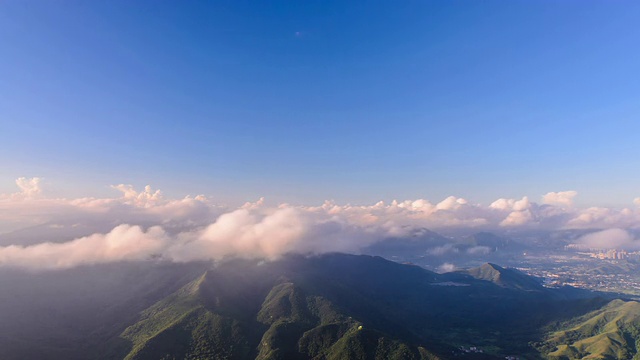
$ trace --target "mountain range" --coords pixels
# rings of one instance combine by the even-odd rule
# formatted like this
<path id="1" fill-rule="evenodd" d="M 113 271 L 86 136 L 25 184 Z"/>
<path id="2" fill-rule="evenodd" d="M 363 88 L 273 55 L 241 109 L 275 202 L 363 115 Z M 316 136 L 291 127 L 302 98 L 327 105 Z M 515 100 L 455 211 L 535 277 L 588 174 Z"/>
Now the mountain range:
<path id="1" fill-rule="evenodd" d="M 29 276 L 41 279 L 66 278 L 67 295 L 54 292 L 60 285 L 40 288 L 38 295 L 27 286 L 15 297 L 31 295 L 39 298 L 25 304 L 8 298 L 0 312 L 4 321 L 0 329 L 8 337 L 0 336 L 0 357 L 4 359 L 123 359 L 503 359 L 508 356 L 526 359 L 633 358 L 637 353 L 635 343 L 640 337 L 636 327 L 640 306 L 634 301 L 614 300 L 614 295 L 571 288 L 547 288 L 537 279 L 515 270 L 488 263 L 477 268 L 439 274 L 414 265 L 396 263 L 380 257 L 362 255 L 327 254 L 314 256 L 288 255 L 276 261 L 229 259 L 214 263 L 168 264 L 120 265 L 118 277 L 98 280 L 103 273 L 98 269 L 18 276 L 25 282 Z M 86 296 L 82 290 L 90 287 L 103 289 Z M 73 307 L 63 304 L 75 298 Z"/>

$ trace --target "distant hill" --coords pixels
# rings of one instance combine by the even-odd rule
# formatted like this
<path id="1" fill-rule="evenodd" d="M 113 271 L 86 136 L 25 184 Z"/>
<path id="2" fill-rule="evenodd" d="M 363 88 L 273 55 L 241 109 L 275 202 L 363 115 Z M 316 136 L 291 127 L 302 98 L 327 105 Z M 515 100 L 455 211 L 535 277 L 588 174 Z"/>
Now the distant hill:
<path id="1" fill-rule="evenodd" d="M 493 251 L 509 250 L 514 251 L 518 251 L 526 248 L 521 244 L 512 240 L 509 238 L 501 236 L 488 232 L 480 232 L 472 235 L 466 238 L 465 242 L 477 246 L 484 246 L 489 248 Z"/>
<path id="2" fill-rule="evenodd" d="M 487 263 L 479 267 L 470 269 L 465 272 L 476 279 L 489 281 L 503 287 L 515 289 L 534 291 L 541 291 L 544 289 L 540 281 L 515 269 L 506 269 L 491 263 Z"/>
<path id="3" fill-rule="evenodd" d="M 384 258 L 392 259 L 397 257 L 407 259 L 414 258 L 427 255 L 429 250 L 435 247 L 444 245 L 452 242 L 452 240 L 436 232 L 423 228 L 415 231 L 408 236 L 397 238 L 389 238 L 373 244 L 362 250 L 363 254 L 386 257 Z"/>
<path id="4" fill-rule="evenodd" d="M 450 238 L 430 230 L 420 229 L 408 236 L 397 238 L 388 238 L 362 249 L 362 253 L 397 260 L 427 264 L 432 261 L 439 261 L 466 262 L 470 260 L 479 261 L 494 261 L 498 262 L 511 259 L 516 254 L 521 254 L 527 247 L 509 238 L 486 232 L 481 232 L 470 235 Z"/>

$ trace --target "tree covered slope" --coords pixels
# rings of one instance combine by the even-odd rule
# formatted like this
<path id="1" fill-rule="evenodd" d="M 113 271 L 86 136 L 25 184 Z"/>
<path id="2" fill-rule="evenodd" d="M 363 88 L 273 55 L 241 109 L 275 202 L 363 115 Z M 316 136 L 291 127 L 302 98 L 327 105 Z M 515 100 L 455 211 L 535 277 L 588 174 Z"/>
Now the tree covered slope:
<path id="1" fill-rule="evenodd" d="M 468 359 L 492 359 L 514 354 L 527 358 L 539 358 L 540 354 L 528 342 L 540 340 L 542 327 L 550 322 L 586 313 L 604 304 L 605 300 L 544 288 L 525 275 L 495 266 L 465 273 L 437 274 L 415 266 L 398 264 L 377 257 L 331 254 L 311 257 L 289 256 L 278 261 L 236 260 L 222 262 L 199 278 L 143 312 L 139 320 L 124 331 L 120 337 L 131 344 L 128 359 L 445 359 L 455 355 L 463 347 L 477 347 L 483 351 L 462 354 Z"/>
<path id="2" fill-rule="evenodd" d="M 613 300 L 605 306 L 599 309 L 560 325 L 560 330 L 551 333 L 542 346 L 542 350 L 547 353 L 550 359 L 640 359 L 638 348 L 640 344 L 640 303 L 632 301 Z"/>
<path id="3" fill-rule="evenodd" d="M 397 340 L 384 333 L 367 327 L 361 322 L 345 314 L 330 301 L 321 296 L 308 293 L 299 286 L 284 277 L 278 278 L 267 268 L 264 274 L 259 274 L 260 264 L 253 268 L 244 262 L 244 273 L 234 272 L 238 277 L 231 282 L 226 269 L 213 270 L 143 312 L 140 321 L 125 330 L 121 336 L 132 342 L 132 348 L 127 359 L 346 359 L 438 359 L 424 348 Z M 270 290 L 258 281 L 267 279 L 273 282 Z"/>

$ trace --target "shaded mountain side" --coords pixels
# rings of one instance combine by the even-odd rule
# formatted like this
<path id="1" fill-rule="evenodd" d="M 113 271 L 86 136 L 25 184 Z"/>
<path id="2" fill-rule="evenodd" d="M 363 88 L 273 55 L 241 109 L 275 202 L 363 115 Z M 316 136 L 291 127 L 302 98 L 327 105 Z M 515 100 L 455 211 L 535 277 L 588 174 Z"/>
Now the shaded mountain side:
<path id="1" fill-rule="evenodd" d="M 272 288 L 261 303 L 258 312 L 251 317 L 244 314 L 238 319 L 238 304 L 224 303 L 222 299 L 211 295 L 216 279 L 208 279 L 210 272 L 144 312 L 140 321 L 124 331 L 122 337 L 132 342 L 133 347 L 126 359 L 319 359 L 375 358 L 394 359 L 438 359 L 425 349 L 396 340 L 381 332 L 364 328 L 361 322 L 342 314 L 328 301 L 321 297 L 308 295 L 293 283 L 283 280 Z M 246 302 L 239 307 L 250 305 Z"/>
<path id="2" fill-rule="evenodd" d="M 386 258 L 400 257 L 401 258 L 412 258 L 426 255 L 429 250 L 435 247 L 444 245 L 452 242 L 451 239 L 428 229 L 419 229 L 409 236 L 398 238 L 390 238 L 374 243 L 362 250 L 363 254 L 378 256 L 382 256 Z"/>
<path id="3" fill-rule="evenodd" d="M 211 263 L 194 263 L 182 264 L 158 262 L 144 262 L 128 263 L 120 263 L 86 266 L 72 269 L 34 273 L 8 269 L 0 269 L 0 324 L 0 359 L 6 360 L 39 359 L 75 359 L 122 358 L 117 349 L 126 349 L 130 346 L 117 336 L 127 327 L 138 320 L 141 311 L 173 293 L 199 276 L 210 267 Z"/>
<path id="4" fill-rule="evenodd" d="M 363 249 L 360 253 L 402 261 L 414 262 L 424 264 L 432 261 L 452 261 L 456 259 L 466 261 L 473 259 L 477 260 L 501 262 L 507 259 L 511 259 L 517 254 L 521 254 L 527 247 L 520 242 L 488 232 L 480 232 L 471 235 L 448 237 L 426 229 L 419 229 L 408 236 L 400 238 L 388 238 L 370 245 Z"/>
<path id="5" fill-rule="evenodd" d="M 556 326 L 560 330 L 552 331 L 544 341 L 538 345 L 539 349 L 547 355 L 549 359 L 640 359 L 640 355 L 638 351 L 640 347 L 640 303 L 632 301 L 613 300 L 604 307 Z"/>
<path id="6" fill-rule="evenodd" d="M 226 358 L 291 359 L 391 358 L 408 359 L 448 358 L 461 346 L 476 346 L 484 349 L 483 353 L 465 354 L 466 358 L 499 358 L 514 353 L 527 358 L 538 358 L 538 353 L 528 342 L 541 340 L 541 328 L 550 322 L 564 320 L 592 311 L 607 302 L 596 296 L 543 288 L 533 292 L 523 286 L 504 286 L 461 273 L 437 274 L 415 266 L 399 264 L 376 257 L 339 254 L 319 256 L 288 256 L 273 262 L 234 260 L 222 262 L 197 280 L 144 311 L 140 319 L 122 333 L 122 338 L 132 344 L 127 359 L 186 358 L 219 359 Z M 507 270 L 493 268 L 502 278 Z"/>
<path id="7" fill-rule="evenodd" d="M 463 241 L 469 244 L 476 246 L 484 246 L 489 248 L 493 251 L 502 250 L 520 251 L 526 248 L 524 245 L 506 237 L 499 236 L 495 234 L 488 232 L 480 232 L 469 236 Z"/>

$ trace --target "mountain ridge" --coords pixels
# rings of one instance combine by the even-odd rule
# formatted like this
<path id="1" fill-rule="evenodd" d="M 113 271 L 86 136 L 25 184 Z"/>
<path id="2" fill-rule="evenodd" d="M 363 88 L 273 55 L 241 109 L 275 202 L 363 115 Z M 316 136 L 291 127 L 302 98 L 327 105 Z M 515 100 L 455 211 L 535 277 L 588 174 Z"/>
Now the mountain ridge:
<path id="1" fill-rule="evenodd" d="M 633 301 L 625 301 L 617 299 L 594 311 L 570 320 L 560 326 L 558 330 L 552 331 L 541 345 L 542 350 L 548 352 L 549 359 L 635 359 L 640 358 L 638 351 L 640 343 L 640 303 Z"/>
<path id="2" fill-rule="evenodd" d="M 273 262 L 236 259 L 219 263 L 194 282 L 145 311 L 140 321 L 124 330 L 122 337 L 133 343 L 127 359 L 178 358 L 330 359 L 357 358 L 437 359 L 446 358 L 461 346 L 482 346 L 488 352 L 467 354 L 468 358 L 498 358 L 518 350 L 536 359 L 536 351 L 527 345 L 528 341 L 538 340 L 542 335 L 526 327 L 532 324 L 539 328 L 549 320 L 576 313 L 576 309 L 592 310 L 597 304 L 545 287 L 532 292 L 521 284 L 524 274 L 486 263 L 484 277 L 497 275 L 516 284 L 477 278 L 467 273 L 438 274 L 416 266 L 400 264 L 377 257 L 362 255 L 327 254 L 315 256 L 290 255 Z M 170 347 L 167 338 L 183 340 Z M 508 338 L 500 334 L 511 331 Z M 219 349 L 212 353 L 204 349 Z M 466 286 L 449 286 L 458 283 Z"/>

